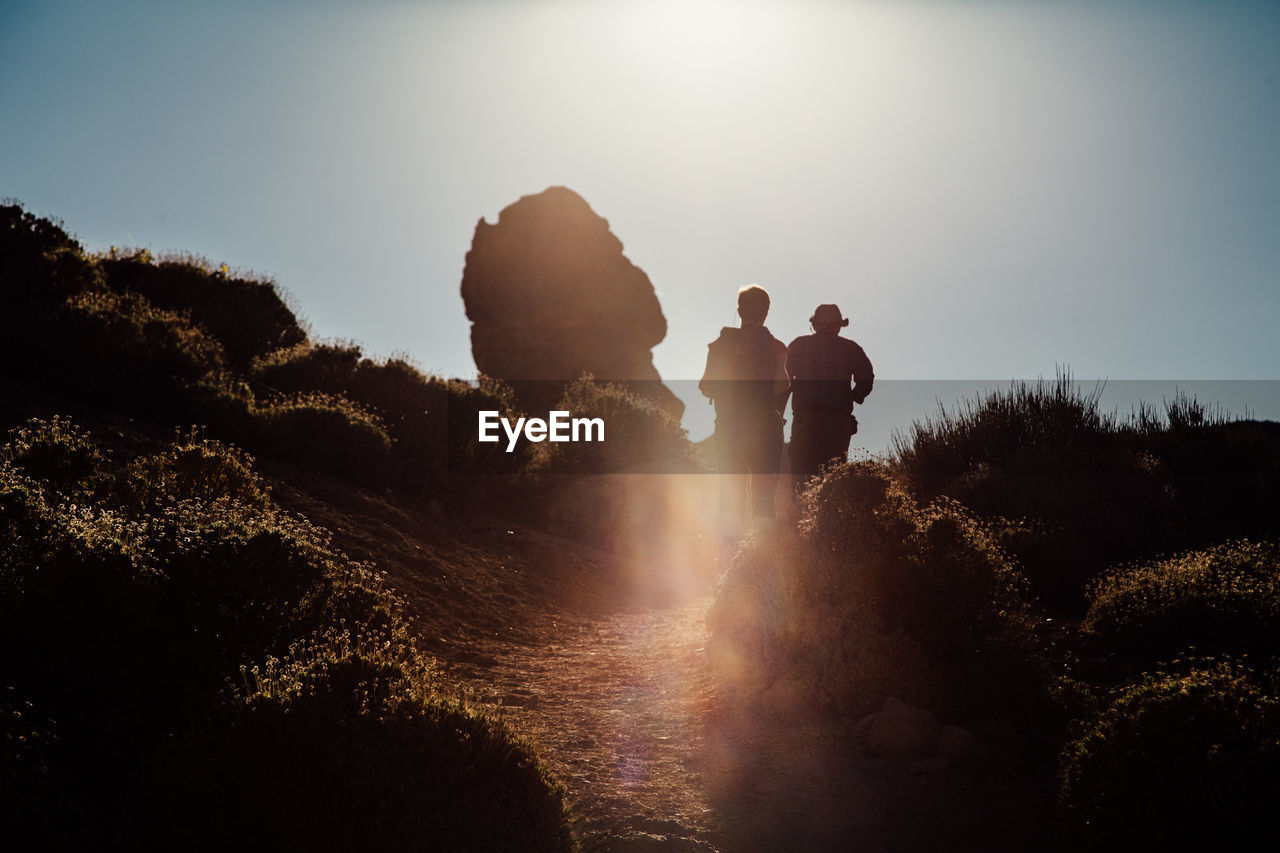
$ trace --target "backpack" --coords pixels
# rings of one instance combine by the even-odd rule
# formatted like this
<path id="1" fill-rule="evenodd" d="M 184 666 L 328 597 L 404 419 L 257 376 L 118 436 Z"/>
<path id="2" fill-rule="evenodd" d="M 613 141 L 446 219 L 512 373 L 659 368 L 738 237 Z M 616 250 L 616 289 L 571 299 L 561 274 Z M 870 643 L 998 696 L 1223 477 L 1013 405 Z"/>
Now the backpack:
<path id="1" fill-rule="evenodd" d="M 712 346 L 707 372 L 699 386 L 703 393 L 715 402 L 717 413 L 728 411 L 739 413 L 750 411 L 771 411 L 775 409 L 773 386 L 777 363 L 774 339 L 765 329 L 724 327 L 718 339 Z"/>

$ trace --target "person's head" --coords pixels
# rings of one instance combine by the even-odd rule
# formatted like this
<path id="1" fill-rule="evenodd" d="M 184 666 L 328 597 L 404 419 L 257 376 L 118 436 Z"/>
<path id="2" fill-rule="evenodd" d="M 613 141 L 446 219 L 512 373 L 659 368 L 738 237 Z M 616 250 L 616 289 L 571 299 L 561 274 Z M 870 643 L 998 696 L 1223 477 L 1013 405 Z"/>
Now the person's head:
<path id="1" fill-rule="evenodd" d="M 838 306 L 831 304 L 823 304 L 818 306 L 810 320 L 812 327 L 815 332 L 827 334 L 837 334 L 840 329 L 848 326 L 849 320 L 842 315 Z"/>
<path id="2" fill-rule="evenodd" d="M 739 290 L 737 295 L 738 313 L 744 325 L 762 325 L 766 319 L 770 306 L 770 297 L 767 291 L 757 285 L 752 284 L 744 287 Z"/>

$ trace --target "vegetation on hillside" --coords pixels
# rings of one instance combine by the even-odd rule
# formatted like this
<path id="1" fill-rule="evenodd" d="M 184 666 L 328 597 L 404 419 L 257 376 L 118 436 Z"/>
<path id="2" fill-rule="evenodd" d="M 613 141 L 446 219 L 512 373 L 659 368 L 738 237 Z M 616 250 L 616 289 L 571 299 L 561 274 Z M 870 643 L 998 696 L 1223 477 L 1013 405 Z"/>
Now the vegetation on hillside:
<path id="1" fill-rule="evenodd" d="M 1280 828 L 1268 804 L 1280 789 L 1280 745 L 1275 726 L 1280 574 L 1280 430 L 1272 423 L 1233 421 L 1186 397 L 1122 421 L 1098 409 L 1098 392 L 1084 393 L 1065 375 L 1052 383 L 1018 384 L 921 423 L 899 436 L 892 460 L 835 466 L 807 487 L 797 534 L 763 537 L 739 554 L 724 579 L 712 617 L 712 649 L 729 695 L 745 683 L 759 702 L 783 686 L 807 707 L 837 715 L 873 711 L 890 695 L 935 710 L 943 720 L 969 724 L 999 716 L 1051 748 L 1039 750 L 1042 775 L 1057 752 L 1061 808 L 1080 844 L 1095 849 L 1164 849 L 1189 840 L 1205 848 L 1269 849 L 1280 842 Z"/>
<path id="2" fill-rule="evenodd" d="M 560 789 L 499 723 L 454 706 L 437 694 L 429 661 L 417 651 L 400 603 L 376 566 L 351 561 L 331 546 L 328 532 L 275 505 L 247 450 L 309 477 L 320 473 L 409 502 L 483 493 L 487 474 L 524 489 L 549 471 L 608 472 L 631 465 L 637 452 L 686 460 L 689 444 L 678 426 L 631 394 L 585 376 L 571 387 L 572 404 L 616 421 L 624 440 L 574 459 L 523 441 L 513 453 L 474 441 L 479 410 L 519 417 L 510 388 L 484 376 L 474 383 L 426 375 L 405 358 L 367 359 L 357 344 L 314 342 L 273 281 L 192 257 L 155 257 L 147 251 L 88 253 L 56 223 L 7 204 L 0 207 L 0 357 L 7 380 L 39 392 L 44 410 L 63 399 L 79 411 L 116 412 L 154 428 L 179 428 L 178 439 L 163 449 L 133 433 L 126 443 L 150 448 L 116 457 L 82 426 L 62 416 L 33 420 L 12 431 L 0 457 L 0 645 L 6 751 L 0 768 L 1 820 L 9 838 L 41 837 L 50 849 L 225 849 L 250 836 L 263 846 L 317 849 L 564 849 L 571 846 Z"/>
<path id="3" fill-rule="evenodd" d="M 561 791 L 502 726 L 437 697 L 429 664 L 417 651 L 397 598 L 374 566 L 352 562 L 329 545 L 329 533 L 276 507 L 246 453 L 186 434 L 161 451 L 118 463 L 75 423 L 59 418 L 29 422 L 0 449 L 0 520 L 8 533 L 0 543 L 0 648 L 4 649 L 6 763 L 0 769 L 6 838 L 41 839 L 48 849 L 227 849 L 252 836 L 265 847 L 341 850 L 569 849 Z"/>
<path id="4" fill-rule="evenodd" d="M 1194 663 L 1176 674 L 1158 671 L 1127 685 L 1104 711 L 1081 726 L 1083 731 L 1065 747 L 1061 761 L 1061 802 L 1074 827 L 1081 849 L 1130 850 L 1274 850 L 1280 841 L 1280 816 L 1274 806 L 1280 791 L 1280 711 L 1275 684 L 1230 661 Z"/>
<path id="5" fill-rule="evenodd" d="M 0 350 L 7 375 L 45 390 L 166 425 L 204 424 L 212 435 L 272 459 L 289 462 L 361 485 L 391 489 L 406 496 L 440 495 L 453 474 L 523 476 L 547 470 L 592 473 L 624 470 L 637 462 L 686 464 L 691 451 L 682 429 L 648 401 L 614 385 L 582 378 L 568 388 L 565 402 L 591 417 L 607 413 L 619 439 L 575 452 L 520 442 L 510 454 L 503 445 L 476 442 L 478 412 L 491 409 L 514 421 L 520 414 L 509 386 L 485 376 L 473 383 L 426 375 L 405 358 L 368 359 L 355 343 L 313 341 L 274 282 L 193 257 L 156 257 L 146 250 L 89 254 L 57 224 L 11 204 L 0 206 Z"/>
<path id="6" fill-rule="evenodd" d="M 1264 662 L 1280 656 L 1280 545 L 1276 542 L 1251 542 L 1245 539 L 1142 564 L 1121 567 L 1097 581 L 1090 590 L 1090 605 L 1083 622 L 1083 628 L 1109 651 L 1128 656 L 1133 664 L 1146 667 L 1187 654 L 1245 656 Z"/>
<path id="7" fill-rule="evenodd" d="M 572 413 L 575 418 L 600 419 L 609 429 L 604 441 L 577 442 L 540 445 L 536 467 L 542 472 L 560 474 L 583 474 L 617 472 L 664 473 L 685 473 L 699 470 L 687 432 L 661 405 L 628 389 L 622 384 L 595 380 L 590 374 L 584 374 L 567 385 L 555 408 Z"/>
<path id="8" fill-rule="evenodd" d="M 895 436 L 894 472 L 924 501 L 944 496 L 958 500 L 987 520 L 1004 546 L 1019 562 L 1041 604 L 1055 614 L 1079 616 L 1089 580 L 1115 564 L 1219 543 L 1232 538 L 1280 535 L 1280 518 L 1272 510 L 1280 504 L 1280 428 L 1276 424 L 1233 420 L 1183 396 L 1167 403 L 1163 415 L 1147 406 L 1125 420 L 1099 409 L 1100 387 L 1086 392 L 1064 372 L 1055 382 L 1016 383 L 1006 391 L 994 391 L 953 411 L 940 408 L 938 415 Z"/>
<path id="9" fill-rule="evenodd" d="M 468 495 L 493 478 L 523 490 L 535 514 L 562 475 L 699 470 L 684 431 L 656 406 L 616 385 L 582 377 L 567 387 L 561 405 L 578 416 L 606 418 L 612 434 L 602 446 L 475 442 L 478 411 L 520 416 L 509 387 L 483 376 L 476 384 L 426 375 L 405 358 L 369 359 L 355 343 L 313 341 L 274 283 L 193 258 L 155 258 L 146 252 L 89 254 L 56 223 L 0 205 L 0 358 L 6 380 L 83 411 L 112 411 L 140 422 L 131 453 L 118 454 L 86 423 L 46 416 L 14 428 L 0 453 L 0 729 L 0 829 L 13 839 L 40 832 L 48 849 L 225 849 L 252 835 L 263 846 L 317 849 L 564 849 L 571 846 L 560 789 L 500 724 L 442 700 L 397 598 L 377 566 L 352 560 L 333 547 L 329 533 L 275 503 L 249 452 L 295 474 L 420 504 Z M 1276 629 L 1280 623 L 1280 431 L 1274 423 L 1232 420 L 1187 398 L 1119 420 L 1063 375 L 1056 382 L 1015 385 L 911 427 L 887 462 L 835 465 L 806 489 L 798 529 L 756 538 L 731 563 L 711 614 L 710 652 L 729 702 L 749 704 L 779 686 L 802 707 L 837 719 L 872 711 L 891 695 L 930 708 L 947 722 L 991 721 L 1039 740 L 1038 770 L 1057 774 L 1060 805 L 1084 844 L 1100 850 L 1173 845 L 1267 849 L 1280 843 L 1269 804 L 1280 789 Z M 141 435 L 156 429 L 184 428 L 164 447 Z"/>
<path id="10" fill-rule="evenodd" d="M 768 681 L 784 678 L 797 683 L 809 702 L 836 714 L 864 714 L 879 707 L 889 695 L 966 716 L 1025 703 L 1039 680 L 1028 607 L 1022 595 L 1024 581 L 989 533 L 957 502 L 940 502 L 922 508 L 881 465 L 865 462 L 834 468 L 806 494 L 799 535 L 778 537 L 741 555 L 724 580 L 711 621 L 714 651 L 722 665 Z"/>

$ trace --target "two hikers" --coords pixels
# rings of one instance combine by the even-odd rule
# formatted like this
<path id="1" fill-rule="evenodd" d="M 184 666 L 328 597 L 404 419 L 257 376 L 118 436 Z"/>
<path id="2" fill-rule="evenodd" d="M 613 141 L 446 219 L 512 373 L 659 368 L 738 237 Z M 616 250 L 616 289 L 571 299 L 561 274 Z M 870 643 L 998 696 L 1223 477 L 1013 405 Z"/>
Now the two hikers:
<path id="1" fill-rule="evenodd" d="M 766 290 L 752 284 L 738 291 L 739 328 L 725 327 L 709 347 L 707 365 L 698 389 L 716 405 L 715 438 L 723 537 L 733 539 L 740 535 L 749 491 L 752 515 L 769 520 L 775 516 L 774 498 L 783 442 L 783 412 L 791 395 L 794 418 L 790 456 L 792 472 L 799 486 L 831 459 L 843 459 L 858 425 L 851 409 L 871 392 L 874 377 L 870 361 L 858 343 L 838 334 L 849 322 L 834 304 L 819 305 L 810 319 L 813 334 L 797 337 L 788 348 L 763 326 L 771 303 Z"/>

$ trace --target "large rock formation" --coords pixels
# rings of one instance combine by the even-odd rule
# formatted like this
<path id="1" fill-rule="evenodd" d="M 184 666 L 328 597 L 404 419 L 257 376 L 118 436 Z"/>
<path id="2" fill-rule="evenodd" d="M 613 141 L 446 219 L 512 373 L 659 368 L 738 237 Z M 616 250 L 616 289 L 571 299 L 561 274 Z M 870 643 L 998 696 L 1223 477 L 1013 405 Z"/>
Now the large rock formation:
<path id="1" fill-rule="evenodd" d="M 624 256 L 622 243 L 579 195 L 564 187 L 552 187 L 539 194 L 526 196 L 502 210 L 495 225 L 480 219 L 467 258 L 460 288 L 471 327 L 472 353 L 479 372 L 509 381 L 527 410 L 546 411 L 557 399 L 564 385 L 586 371 L 601 380 L 622 381 L 638 392 L 659 401 L 678 420 L 684 405 L 661 382 L 650 350 L 666 336 L 666 322 L 648 276 Z"/>

